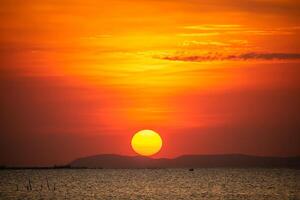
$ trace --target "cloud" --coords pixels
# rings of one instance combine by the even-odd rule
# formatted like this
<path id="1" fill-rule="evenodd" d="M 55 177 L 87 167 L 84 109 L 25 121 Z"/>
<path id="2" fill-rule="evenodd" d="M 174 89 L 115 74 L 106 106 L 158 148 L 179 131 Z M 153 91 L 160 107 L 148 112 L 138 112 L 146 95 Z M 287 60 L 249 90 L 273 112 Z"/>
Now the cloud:
<path id="1" fill-rule="evenodd" d="M 182 28 L 187 31 L 191 31 L 187 33 L 182 33 L 178 34 L 178 36 L 183 37 L 200 37 L 215 36 L 219 35 L 230 34 L 230 35 L 234 34 L 241 35 L 239 34 L 256 35 L 291 35 L 295 34 L 299 30 L 299 26 L 292 26 L 276 28 L 277 29 L 271 28 L 264 28 L 250 27 L 244 26 L 237 24 L 204 24 L 200 25 L 196 25 L 184 26 Z"/>
<path id="2" fill-rule="evenodd" d="M 242 28 L 242 26 L 238 24 L 201 24 L 203 25 L 198 25 L 186 26 L 182 27 L 185 29 L 198 30 L 207 31 L 224 30 L 241 30 Z"/>
<path id="3" fill-rule="evenodd" d="M 174 55 L 168 56 L 158 57 L 165 60 L 177 61 L 194 62 L 198 62 L 219 61 L 224 61 L 228 60 L 232 61 L 236 61 L 245 60 L 243 61 L 252 60 L 299 60 L 300 58 L 300 54 L 298 53 L 266 53 L 248 52 L 250 53 L 234 54 L 224 55 L 216 53 L 214 54 L 193 55 L 183 55 L 185 54 Z"/>
<path id="4" fill-rule="evenodd" d="M 213 36 L 220 35 L 220 33 L 218 32 L 209 32 L 205 33 L 181 33 L 177 34 L 177 36 L 182 37 L 202 37 Z"/>
<path id="5" fill-rule="evenodd" d="M 203 24 L 199 25 L 185 26 L 182 28 L 187 29 L 194 30 L 209 31 L 230 30 L 239 30 L 244 29 L 238 24 Z"/>
<path id="6" fill-rule="evenodd" d="M 210 41 L 198 41 L 194 40 L 188 41 L 190 40 L 185 40 L 182 44 L 182 46 L 201 46 L 199 45 L 208 46 L 212 46 L 210 45 L 219 46 L 230 46 L 231 44 L 223 42 L 214 41 L 208 40 Z"/>

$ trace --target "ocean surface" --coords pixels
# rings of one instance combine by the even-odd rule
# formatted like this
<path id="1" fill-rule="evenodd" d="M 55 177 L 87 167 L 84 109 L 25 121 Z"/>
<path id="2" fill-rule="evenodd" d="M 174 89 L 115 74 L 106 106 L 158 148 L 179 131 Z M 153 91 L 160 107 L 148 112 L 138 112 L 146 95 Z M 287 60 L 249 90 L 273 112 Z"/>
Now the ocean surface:
<path id="1" fill-rule="evenodd" d="M 300 170 L 286 169 L 217 169 L 196 169 L 192 172 L 187 169 L 122 169 L 118 170 L 110 169 L 69 169 L 47 170 L 0 170 L 0 199 L 18 199 L 22 200 L 29 199 L 37 200 L 42 199 L 72 199 L 76 200 L 89 199 L 110 200 L 116 199 L 120 200 L 131 199 L 141 200 L 146 199 L 157 199 L 168 200 L 185 199 L 189 200 L 194 199 L 202 199 L 213 200 L 217 199 L 232 200 L 248 199 L 251 200 L 260 200 L 264 199 L 269 200 L 275 199 L 282 200 L 300 200 Z"/>

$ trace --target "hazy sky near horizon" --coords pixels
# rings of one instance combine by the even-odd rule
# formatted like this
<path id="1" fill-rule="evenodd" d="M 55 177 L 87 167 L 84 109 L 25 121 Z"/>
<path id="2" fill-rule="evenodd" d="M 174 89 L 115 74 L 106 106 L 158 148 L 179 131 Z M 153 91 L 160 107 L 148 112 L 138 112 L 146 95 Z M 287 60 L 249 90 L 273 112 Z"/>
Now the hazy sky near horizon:
<path id="1" fill-rule="evenodd" d="M 130 146 L 130 140 L 134 133 L 142 129 L 151 129 L 160 133 L 163 139 L 163 149 L 154 157 L 173 157 L 185 154 L 214 154 L 237 153 L 261 155 L 286 156 L 300 155 L 300 67 L 300 12 L 300 2 L 295 0 L 212 0 L 208 1 L 192 0 L 113 0 L 109 1 L 95 0 L 26 0 L 2 0 L 0 10 L 0 79 L 1 98 L 0 165 L 44 165 L 65 163 L 75 158 L 88 155 L 107 153 L 135 155 Z"/>

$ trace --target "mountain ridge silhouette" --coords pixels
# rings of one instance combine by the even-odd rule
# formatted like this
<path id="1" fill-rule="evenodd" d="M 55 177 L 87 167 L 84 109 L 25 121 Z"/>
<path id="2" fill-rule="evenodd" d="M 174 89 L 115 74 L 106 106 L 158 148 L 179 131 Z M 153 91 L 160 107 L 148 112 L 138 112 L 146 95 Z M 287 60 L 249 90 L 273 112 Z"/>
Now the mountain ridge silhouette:
<path id="1" fill-rule="evenodd" d="M 258 156 L 239 154 L 223 154 L 201 155 L 193 154 L 195 155 L 183 155 L 173 158 L 154 158 L 139 156 L 130 156 L 114 154 L 100 154 L 98 155 L 89 156 L 76 159 L 68 164 L 73 168 L 200 168 L 223 167 L 251 168 L 251 167 L 274 168 L 300 168 L 300 156 L 286 157 Z"/>

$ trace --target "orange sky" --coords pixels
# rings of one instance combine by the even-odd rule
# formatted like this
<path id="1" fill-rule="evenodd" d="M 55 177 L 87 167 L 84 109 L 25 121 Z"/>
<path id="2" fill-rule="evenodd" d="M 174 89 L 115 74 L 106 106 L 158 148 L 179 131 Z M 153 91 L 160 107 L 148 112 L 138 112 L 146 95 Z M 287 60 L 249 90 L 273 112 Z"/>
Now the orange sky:
<path id="1" fill-rule="evenodd" d="M 299 15 L 300 3 L 294 0 L 213 0 L 209 1 L 187 0 L 113 0 L 109 1 L 89 0 L 26 0 L 3 0 L 0 9 L 0 44 L 1 118 L 0 164 L 19 165 L 44 165 L 67 162 L 77 157 L 94 154 L 111 153 L 135 155 L 130 146 L 130 139 L 135 132 L 141 129 L 152 129 L 158 131 L 164 140 L 163 150 L 155 157 L 172 157 L 184 154 L 240 153 L 263 155 L 300 155 L 299 117 L 300 84 L 299 78 L 300 48 L 299 39 L 300 31 Z"/>

